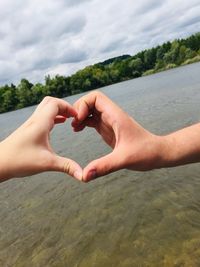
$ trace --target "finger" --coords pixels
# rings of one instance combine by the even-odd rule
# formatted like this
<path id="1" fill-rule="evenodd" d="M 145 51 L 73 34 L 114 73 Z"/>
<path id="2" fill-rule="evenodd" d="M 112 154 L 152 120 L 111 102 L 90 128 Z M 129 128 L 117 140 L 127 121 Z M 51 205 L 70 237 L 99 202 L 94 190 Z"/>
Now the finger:
<path id="1" fill-rule="evenodd" d="M 92 109 L 92 106 L 91 109 L 88 103 L 87 104 L 87 99 L 83 99 L 85 98 L 81 99 L 80 103 L 79 103 L 77 112 L 78 114 L 76 118 L 77 120 L 77 122 L 81 122 L 83 121 L 89 116 Z"/>
<path id="2" fill-rule="evenodd" d="M 75 128 L 76 127 L 79 125 L 80 125 L 80 123 L 77 118 L 76 116 L 75 119 L 74 117 L 71 123 L 71 126 Z"/>
<path id="3" fill-rule="evenodd" d="M 47 96 L 47 97 L 44 98 L 40 104 L 39 104 L 34 113 L 36 114 L 40 114 L 46 112 L 49 118 L 50 116 L 55 118 L 58 114 L 59 115 L 69 118 L 67 117 L 74 117 L 78 114 L 77 113 L 73 107 L 67 102 L 61 99 Z"/>
<path id="4" fill-rule="evenodd" d="M 82 122 L 91 114 L 97 113 L 99 117 L 101 114 L 105 114 L 107 121 L 112 124 L 113 120 L 118 118 L 119 114 L 124 113 L 122 110 L 105 95 L 99 91 L 95 91 L 86 95 L 81 98 L 73 105 L 78 114 L 76 117 L 76 122 L 82 123 L 80 122 Z"/>
<path id="5" fill-rule="evenodd" d="M 87 94 L 89 95 L 84 96 L 81 98 L 73 105 L 78 114 L 77 116 L 77 120 L 80 122 L 84 121 L 88 116 L 95 107 L 96 109 L 96 100 L 98 96 L 100 93 L 96 91 L 94 92 Z"/>
<path id="6" fill-rule="evenodd" d="M 55 161 L 53 165 L 51 170 L 56 171 L 62 172 L 68 174 L 73 177 L 80 181 L 82 181 L 82 169 L 79 164 L 72 160 L 68 158 L 63 157 L 56 155 L 55 157 Z"/>
<path id="7" fill-rule="evenodd" d="M 57 116 L 56 117 L 54 121 L 55 124 L 64 123 L 65 122 L 67 118 L 59 115 Z"/>
<path id="8" fill-rule="evenodd" d="M 85 182 L 89 182 L 89 181 L 101 176 L 105 175 L 123 168 L 122 163 L 122 162 L 119 155 L 115 152 L 113 150 L 113 152 L 101 158 L 95 160 L 91 162 L 87 165 L 83 171 L 83 181 Z"/>
<path id="9" fill-rule="evenodd" d="M 74 117 L 78 114 L 77 113 L 73 107 L 68 103 L 65 101 L 64 100 L 52 97 L 45 97 L 44 99 L 39 105 L 35 111 L 33 115 L 37 117 L 37 121 L 41 124 L 41 127 L 45 127 L 46 129 L 50 130 L 53 128 L 56 117 L 60 116 L 68 118 L 69 117 Z"/>
<path id="10" fill-rule="evenodd" d="M 97 121 L 92 117 L 88 117 L 90 118 L 85 119 L 81 124 L 76 122 L 76 120 L 72 121 L 71 125 L 72 125 L 74 131 L 76 132 L 81 131 L 87 126 L 87 127 L 96 128 L 97 126 Z"/>
<path id="11" fill-rule="evenodd" d="M 73 131 L 75 132 L 79 132 L 83 130 L 86 126 L 83 124 L 79 125 L 77 127 L 73 127 Z"/>

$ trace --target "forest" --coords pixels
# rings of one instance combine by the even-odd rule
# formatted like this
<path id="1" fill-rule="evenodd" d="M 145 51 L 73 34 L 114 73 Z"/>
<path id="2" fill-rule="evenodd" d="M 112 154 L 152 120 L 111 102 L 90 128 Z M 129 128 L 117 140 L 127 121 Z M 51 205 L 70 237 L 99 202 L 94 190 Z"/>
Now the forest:
<path id="1" fill-rule="evenodd" d="M 6 112 L 33 105 L 37 104 L 47 95 L 61 98 L 79 93 L 84 92 L 126 80 L 135 78 L 184 65 L 200 61 L 200 32 L 199 32 L 184 39 L 178 39 L 164 43 L 155 47 L 140 52 L 135 55 L 124 55 L 106 60 L 106 61 L 95 64 L 78 71 L 74 74 L 70 76 L 63 76 L 57 75 L 54 77 L 46 76 L 44 82 L 34 84 L 23 78 L 18 85 L 11 84 L 7 84 L 0 87 L 0 113 Z"/>

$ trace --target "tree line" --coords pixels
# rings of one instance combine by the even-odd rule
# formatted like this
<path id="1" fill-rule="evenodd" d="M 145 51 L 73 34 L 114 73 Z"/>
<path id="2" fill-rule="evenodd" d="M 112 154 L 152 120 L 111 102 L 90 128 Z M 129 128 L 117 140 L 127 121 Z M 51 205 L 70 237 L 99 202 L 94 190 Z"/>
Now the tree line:
<path id="1" fill-rule="evenodd" d="M 200 61 L 200 33 L 196 33 L 185 39 L 177 39 L 171 42 L 167 42 L 161 45 L 140 52 L 133 56 L 125 55 L 109 59 L 103 62 L 88 66 L 72 75 L 67 77 L 58 75 L 54 77 L 46 76 L 44 84 L 40 83 L 33 84 L 26 79 L 21 79 L 20 83 L 17 86 L 13 84 L 9 85 L 7 84 L 0 87 L 0 113 L 14 110 L 32 105 L 38 104 L 42 100 L 44 96 L 48 95 L 61 98 L 75 94 L 87 91 L 111 84 L 146 75 L 183 65 L 195 62 Z"/>

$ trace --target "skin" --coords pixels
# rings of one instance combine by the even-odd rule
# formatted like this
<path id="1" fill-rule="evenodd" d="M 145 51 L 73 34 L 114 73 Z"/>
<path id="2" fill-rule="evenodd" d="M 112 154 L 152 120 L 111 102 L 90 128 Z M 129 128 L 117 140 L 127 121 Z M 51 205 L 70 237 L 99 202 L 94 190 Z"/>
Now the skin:
<path id="1" fill-rule="evenodd" d="M 197 124 L 165 136 L 160 136 L 153 134 L 145 129 L 101 92 L 95 91 L 79 99 L 74 105 L 77 115 L 72 122 L 72 126 L 75 132 L 81 131 L 86 127 L 92 127 L 99 133 L 104 141 L 112 148 L 112 152 L 105 156 L 89 163 L 83 170 L 83 181 L 87 182 L 93 179 L 124 168 L 139 171 L 146 171 L 158 168 L 167 167 L 171 167 L 200 161 L 200 144 L 199 140 L 200 132 L 200 124 Z"/>
<path id="2" fill-rule="evenodd" d="M 22 177 L 31 175 L 46 171 L 53 171 L 64 172 L 80 180 L 82 179 L 82 168 L 75 162 L 73 160 L 56 155 L 51 147 L 49 140 L 50 133 L 56 123 L 64 123 L 68 118 L 77 116 L 77 114 L 73 107 L 63 100 L 51 97 L 45 97 L 43 101 L 40 103 L 35 111 L 29 119 L 8 137 L 0 143 L 0 160 L 1 164 L 0 171 L 0 182 L 15 177 Z"/>
<path id="3" fill-rule="evenodd" d="M 72 106 L 63 100 L 51 97 L 45 97 L 28 120 L 9 136 L 0 143 L 0 181 L 4 181 L 14 177 L 21 177 L 28 176 L 47 171 L 53 171 L 64 172 L 79 180 L 87 182 L 93 179 L 124 168 L 139 171 L 147 171 L 153 169 L 165 167 L 171 167 L 200 161 L 200 144 L 199 140 L 200 132 L 200 123 L 191 126 L 180 130 L 165 136 L 160 136 L 153 134 L 145 129 L 140 125 L 131 117 L 102 93 L 95 91 L 82 97 Z M 112 148 L 112 152 L 107 155 L 91 162 L 82 170 L 79 164 L 68 158 L 61 157 L 55 154 L 51 147 L 49 139 L 50 133 L 56 123 L 64 123 L 69 117 L 73 117 L 72 126 L 75 132 L 80 132 L 86 127 L 92 127 L 98 132 L 106 143 Z"/>

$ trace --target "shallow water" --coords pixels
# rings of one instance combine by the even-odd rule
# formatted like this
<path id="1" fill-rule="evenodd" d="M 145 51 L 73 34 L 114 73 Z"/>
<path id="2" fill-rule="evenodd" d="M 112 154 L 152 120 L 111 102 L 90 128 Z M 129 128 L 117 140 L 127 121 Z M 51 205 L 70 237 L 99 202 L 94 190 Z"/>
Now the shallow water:
<path id="1" fill-rule="evenodd" d="M 14 179 L 0 184 L 0 266 L 31 267 L 121 267 L 183 267 L 196 267 L 200 265 L 200 164 L 193 164 L 187 166 L 141 173 L 124 170 L 106 176 L 87 184 L 82 184 L 63 174 L 55 173 L 47 173 L 22 179 Z M 184 67 L 102 88 L 103 91 L 145 127 L 156 134 L 164 134 L 199 121 L 200 115 L 200 63 Z M 87 129 L 82 133 L 73 134 L 69 123 L 55 127 L 51 136 L 52 147 L 61 155 L 73 158 L 84 166 L 91 160 L 110 151 L 92 129 Z M 31 114 L 35 107 L 0 115 L 1 139 L 5 137 L 24 121 Z M 72 104 L 80 95 L 67 98 Z"/>

